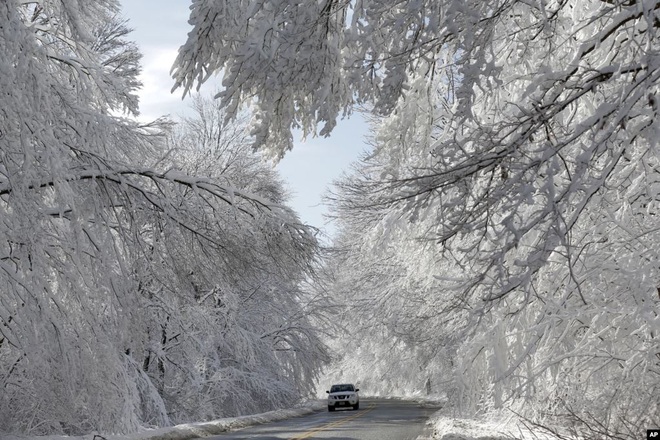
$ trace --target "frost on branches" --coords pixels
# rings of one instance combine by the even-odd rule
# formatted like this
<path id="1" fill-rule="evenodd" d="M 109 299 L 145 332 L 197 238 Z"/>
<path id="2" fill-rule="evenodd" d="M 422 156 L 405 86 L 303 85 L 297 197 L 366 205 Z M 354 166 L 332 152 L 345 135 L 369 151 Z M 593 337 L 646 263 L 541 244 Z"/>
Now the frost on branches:
<path id="1" fill-rule="evenodd" d="M 225 87 L 218 96 L 231 115 L 245 102 L 255 107 L 257 143 L 273 156 L 281 156 L 291 145 L 290 128 L 302 127 L 304 133 L 315 133 L 318 122 L 324 124 L 321 135 L 356 105 L 365 104 L 382 118 L 376 124 L 374 151 L 353 175 L 340 182 L 335 204 L 349 246 L 339 255 L 353 268 L 364 258 L 366 271 L 347 270 L 338 278 L 344 287 L 356 282 L 372 288 L 359 294 L 389 314 L 374 312 L 371 318 L 410 346 L 452 344 L 454 375 L 455 400 L 475 412 L 507 406 L 535 419 L 572 423 L 587 437 L 638 438 L 642 429 L 659 424 L 658 391 L 660 387 L 658 215 L 659 204 L 658 109 L 660 2 L 645 0 L 557 0 L 547 2 L 458 0 L 399 2 L 371 0 L 292 3 L 284 0 L 222 2 L 195 0 L 190 18 L 195 29 L 181 50 L 173 76 L 185 92 L 214 72 L 225 70 Z M 395 269 L 386 286 L 378 275 L 388 275 L 387 267 Z"/>
<path id="2" fill-rule="evenodd" d="M 139 54 L 118 16 L 117 1 L 7 0 L 0 3 L 0 236 L 0 431 L 33 434 L 126 433 L 142 427 L 213 418 L 269 409 L 307 394 L 325 353 L 311 325 L 316 312 L 308 307 L 300 284 L 311 276 L 318 246 L 312 233 L 286 206 L 281 183 L 256 155 L 246 151 L 247 135 L 242 130 L 209 132 L 204 142 L 185 130 L 194 122 L 190 121 L 169 138 L 162 122 L 144 126 L 115 115 L 137 113 Z M 224 150 L 206 151 L 210 145 L 224 145 Z"/>

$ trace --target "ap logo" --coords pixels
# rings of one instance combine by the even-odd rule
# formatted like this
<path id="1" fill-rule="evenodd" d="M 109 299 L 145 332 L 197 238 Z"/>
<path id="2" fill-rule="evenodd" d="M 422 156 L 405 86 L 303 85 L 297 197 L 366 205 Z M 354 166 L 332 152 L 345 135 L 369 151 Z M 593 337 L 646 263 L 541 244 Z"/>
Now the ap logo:
<path id="1" fill-rule="evenodd" d="M 647 439 L 660 440 L 660 429 L 650 429 L 648 430 L 647 431 Z"/>

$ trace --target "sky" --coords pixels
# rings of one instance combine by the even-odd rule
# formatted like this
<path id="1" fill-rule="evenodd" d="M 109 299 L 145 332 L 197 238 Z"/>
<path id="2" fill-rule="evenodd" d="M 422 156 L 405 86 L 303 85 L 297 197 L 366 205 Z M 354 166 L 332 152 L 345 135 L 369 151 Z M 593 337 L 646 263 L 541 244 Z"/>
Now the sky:
<path id="1" fill-rule="evenodd" d="M 180 91 L 171 92 L 173 82 L 169 73 L 179 48 L 185 41 L 190 28 L 188 22 L 190 0 L 122 0 L 122 15 L 129 20 L 129 27 L 133 29 L 132 38 L 139 46 L 143 54 L 141 79 L 143 84 L 140 100 L 141 117 L 148 120 L 169 114 L 173 117 L 185 114 L 189 109 L 188 99 L 182 100 Z M 349 171 L 350 165 L 368 148 L 364 141 L 368 128 L 358 114 L 348 120 L 340 121 L 329 138 L 309 138 L 304 142 L 297 139 L 293 148 L 276 167 L 287 182 L 287 186 L 292 195 L 290 206 L 298 212 L 302 221 L 318 228 L 329 238 L 336 229 L 323 218 L 328 209 L 322 205 L 322 196 L 332 181 L 340 177 L 343 171 Z M 221 82 L 217 79 L 201 88 L 200 93 L 211 95 Z"/>

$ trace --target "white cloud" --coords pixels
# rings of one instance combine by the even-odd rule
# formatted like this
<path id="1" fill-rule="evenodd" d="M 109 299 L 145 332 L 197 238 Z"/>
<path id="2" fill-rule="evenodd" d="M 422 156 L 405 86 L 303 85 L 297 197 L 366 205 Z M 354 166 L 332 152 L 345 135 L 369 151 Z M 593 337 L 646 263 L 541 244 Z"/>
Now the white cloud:
<path id="1" fill-rule="evenodd" d="M 181 94 L 171 94 L 171 90 L 173 82 L 169 74 L 171 66 L 175 59 L 177 52 L 175 48 L 153 47 L 142 48 L 145 54 L 143 61 L 143 69 L 140 79 L 143 83 L 143 87 L 140 93 L 141 111 L 142 118 L 147 119 L 154 119 L 165 114 L 176 114 L 182 111 L 185 105 L 182 105 Z"/>

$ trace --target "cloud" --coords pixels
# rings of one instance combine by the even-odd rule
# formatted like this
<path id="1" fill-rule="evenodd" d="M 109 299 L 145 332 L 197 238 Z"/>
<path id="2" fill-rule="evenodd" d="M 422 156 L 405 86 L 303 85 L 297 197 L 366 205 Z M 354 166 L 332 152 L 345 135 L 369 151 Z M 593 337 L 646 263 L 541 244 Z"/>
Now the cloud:
<path id="1" fill-rule="evenodd" d="M 182 95 L 180 92 L 170 93 L 174 82 L 169 73 L 177 54 L 177 50 L 170 47 L 149 46 L 144 48 L 143 69 L 139 79 L 143 82 L 143 87 L 139 94 L 140 98 L 141 119 L 151 120 L 166 114 L 178 115 L 184 112 L 187 106 L 182 101 Z"/>

